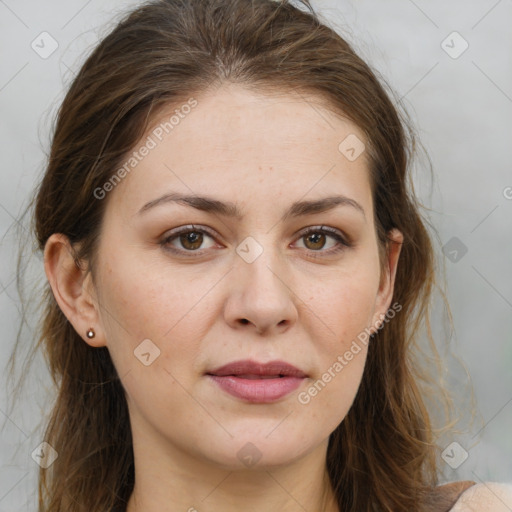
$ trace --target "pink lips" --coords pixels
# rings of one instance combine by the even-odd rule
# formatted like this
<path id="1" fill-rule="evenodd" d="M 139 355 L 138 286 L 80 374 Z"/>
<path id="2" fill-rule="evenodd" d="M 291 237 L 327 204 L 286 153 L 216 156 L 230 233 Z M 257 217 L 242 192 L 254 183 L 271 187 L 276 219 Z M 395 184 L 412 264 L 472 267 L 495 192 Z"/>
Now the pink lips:
<path id="1" fill-rule="evenodd" d="M 273 361 L 266 363 L 259 363 L 249 360 L 240 360 L 225 365 L 207 373 L 207 375 L 225 391 L 233 396 L 252 403 L 268 403 L 273 402 L 285 396 L 295 390 L 307 376 L 303 371 L 283 361 Z"/>

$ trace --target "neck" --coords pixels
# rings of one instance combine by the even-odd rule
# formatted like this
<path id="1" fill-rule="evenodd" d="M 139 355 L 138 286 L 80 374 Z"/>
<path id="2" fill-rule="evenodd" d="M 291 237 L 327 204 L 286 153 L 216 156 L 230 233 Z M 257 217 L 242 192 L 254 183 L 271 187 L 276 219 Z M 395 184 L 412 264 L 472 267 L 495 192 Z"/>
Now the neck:
<path id="1" fill-rule="evenodd" d="M 277 510 L 284 512 L 303 512 L 307 510 L 326 512 L 339 512 L 329 480 L 325 464 L 327 441 L 304 457 L 286 466 L 236 469 L 222 468 L 210 461 L 200 460 L 173 448 L 164 453 L 160 447 L 145 443 L 141 446 L 134 443 L 135 469 L 135 485 L 127 507 L 126 512 L 217 512 L 238 512 L 242 510 L 257 510 L 261 512 L 273 512 Z"/>

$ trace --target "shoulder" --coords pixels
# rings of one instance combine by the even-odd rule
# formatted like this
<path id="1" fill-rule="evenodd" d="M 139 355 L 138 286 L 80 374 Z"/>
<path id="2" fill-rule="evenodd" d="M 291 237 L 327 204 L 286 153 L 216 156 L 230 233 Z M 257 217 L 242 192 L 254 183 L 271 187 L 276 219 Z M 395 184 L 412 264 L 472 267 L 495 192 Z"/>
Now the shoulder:
<path id="1" fill-rule="evenodd" d="M 450 510 L 450 512 L 508 512 L 512 511 L 512 483 L 484 482 L 472 486 L 463 492 L 455 504 Z"/>

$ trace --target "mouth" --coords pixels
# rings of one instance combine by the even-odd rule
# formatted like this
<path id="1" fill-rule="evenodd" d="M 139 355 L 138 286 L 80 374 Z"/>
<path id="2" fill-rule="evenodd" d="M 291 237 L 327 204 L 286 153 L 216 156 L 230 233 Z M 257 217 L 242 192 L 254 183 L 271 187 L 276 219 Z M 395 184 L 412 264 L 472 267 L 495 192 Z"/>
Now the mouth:
<path id="1" fill-rule="evenodd" d="M 242 360 L 233 362 L 206 373 L 209 378 L 225 392 L 241 400 L 252 403 L 272 403 L 286 396 L 299 387 L 308 375 L 294 366 L 282 361 L 273 361 L 266 363 L 260 363 L 249 360 Z"/>

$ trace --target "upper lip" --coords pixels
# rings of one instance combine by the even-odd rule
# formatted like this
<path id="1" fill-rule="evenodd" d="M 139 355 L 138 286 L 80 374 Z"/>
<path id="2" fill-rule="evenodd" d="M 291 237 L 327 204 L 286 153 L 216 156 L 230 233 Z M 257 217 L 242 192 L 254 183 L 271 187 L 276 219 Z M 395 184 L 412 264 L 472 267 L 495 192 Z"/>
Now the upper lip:
<path id="1" fill-rule="evenodd" d="M 237 361 L 234 361 L 210 371 L 206 374 L 217 376 L 230 376 L 245 375 L 268 376 L 291 376 L 304 378 L 308 376 L 302 371 L 296 367 L 284 361 L 276 360 L 264 363 L 251 360 L 241 360 Z"/>

